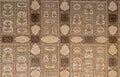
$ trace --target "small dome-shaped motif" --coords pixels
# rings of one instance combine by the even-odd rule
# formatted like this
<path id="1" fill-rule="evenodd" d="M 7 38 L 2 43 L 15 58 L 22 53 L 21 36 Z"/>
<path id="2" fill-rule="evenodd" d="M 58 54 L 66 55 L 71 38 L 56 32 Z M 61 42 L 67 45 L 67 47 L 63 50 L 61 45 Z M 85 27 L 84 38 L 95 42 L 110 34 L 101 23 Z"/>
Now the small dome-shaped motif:
<path id="1" fill-rule="evenodd" d="M 40 26 L 36 25 L 35 25 L 31 27 L 31 30 L 34 35 L 37 35 L 38 34 L 40 30 Z"/>
<path id="2" fill-rule="evenodd" d="M 61 47 L 60 52 L 62 55 L 68 55 L 70 51 L 69 50 L 68 46 L 65 44 Z"/>
<path id="3" fill-rule="evenodd" d="M 117 4 L 113 1 L 112 0 L 109 4 L 108 8 L 110 11 L 114 11 L 117 10 Z"/>
<path id="4" fill-rule="evenodd" d="M 69 71 L 65 70 L 63 70 L 60 72 L 60 76 L 63 77 L 69 77 Z"/>
<path id="5" fill-rule="evenodd" d="M 62 25 L 60 28 L 60 29 L 63 35 L 64 33 L 64 35 L 68 34 L 69 30 L 69 26 L 65 25 Z"/>
<path id="6" fill-rule="evenodd" d="M 112 70 L 108 72 L 108 77 L 117 77 L 117 72 L 114 70 Z"/>
<path id="7" fill-rule="evenodd" d="M 31 9 L 36 10 L 40 8 L 40 6 L 37 0 L 33 0 L 35 1 L 32 1 L 31 5 Z"/>
<path id="8" fill-rule="evenodd" d="M 111 35 L 115 35 L 117 31 L 117 27 L 112 25 L 112 26 L 109 27 L 109 32 Z"/>
<path id="9" fill-rule="evenodd" d="M 40 49 L 38 45 L 36 44 L 35 43 L 32 47 L 31 52 L 32 54 L 37 55 L 40 53 Z"/>
<path id="10" fill-rule="evenodd" d="M 31 77 L 40 77 L 40 72 L 37 70 L 33 70 L 31 73 Z"/>
<path id="11" fill-rule="evenodd" d="M 109 51 L 108 49 L 109 54 L 113 55 L 117 53 L 117 49 L 115 45 L 113 43 L 111 46 L 110 44 Z"/>
<path id="12" fill-rule="evenodd" d="M 60 6 L 60 9 L 64 11 L 68 10 L 69 9 L 69 5 L 67 1 L 65 0 L 63 1 L 62 2 Z"/>

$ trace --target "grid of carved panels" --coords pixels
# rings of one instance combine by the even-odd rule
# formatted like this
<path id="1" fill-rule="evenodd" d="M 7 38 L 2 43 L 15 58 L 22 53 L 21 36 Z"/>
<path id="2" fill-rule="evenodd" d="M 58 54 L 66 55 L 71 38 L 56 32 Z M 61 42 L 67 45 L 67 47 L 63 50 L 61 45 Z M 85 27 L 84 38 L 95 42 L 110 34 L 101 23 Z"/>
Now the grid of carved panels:
<path id="1" fill-rule="evenodd" d="M 118 0 L 61 0 L 0 0 L 0 57 L 0 77 L 119 77 L 120 73 L 120 44 L 119 46 L 120 40 L 120 26 L 119 28 L 120 22 L 120 1 Z"/>

